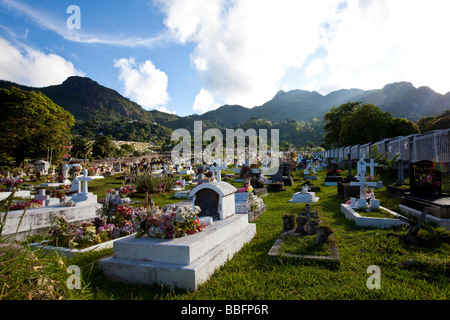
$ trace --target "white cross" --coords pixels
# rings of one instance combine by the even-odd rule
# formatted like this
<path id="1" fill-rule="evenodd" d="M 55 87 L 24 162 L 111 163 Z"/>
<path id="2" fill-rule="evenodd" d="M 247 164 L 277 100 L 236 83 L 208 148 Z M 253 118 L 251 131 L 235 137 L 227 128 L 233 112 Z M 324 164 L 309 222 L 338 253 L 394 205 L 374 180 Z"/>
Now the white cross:
<path id="1" fill-rule="evenodd" d="M 216 166 L 211 166 L 210 169 L 213 173 L 213 180 L 214 178 L 214 172 L 217 172 L 217 181 L 220 182 L 221 182 L 221 170 L 226 170 L 227 168 L 227 166 L 225 164 L 221 165 L 220 162 L 220 160 L 215 160 Z"/>
<path id="2" fill-rule="evenodd" d="M 378 163 L 374 163 L 374 159 L 370 159 L 370 163 L 365 165 L 369 167 L 370 167 L 370 174 L 373 178 L 374 176 L 374 167 L 378 166 Z"/>
<path id="3" fill-rule="evenodd" d="M 63 175 L 65 180 L 67 180 L 68 176 L 69 167 L 66 163 L 63 167 Z"/>
<path id="4" fill-rule="evenodd" d="M 358 162 L 357 164 L 359 169 L 359 173 L 358 173 L 360 185 L 360 199 L 364 199 L 364 192 L 363 190 L 365 186 L 365 179 L 366 169 L 367 163 L 361 158 Z"/>
<path id="5" fill-rule="evenodd" d="M 82 193 L 88 194 L 88 181 L 92 181 L 93 179 L 90 177 L 88 177 L 88 170 L 86 169 L 84 169 L 84 173 L 82 178 L 78 178 L 79 181 L 83 182 L 83 189 Z"/>

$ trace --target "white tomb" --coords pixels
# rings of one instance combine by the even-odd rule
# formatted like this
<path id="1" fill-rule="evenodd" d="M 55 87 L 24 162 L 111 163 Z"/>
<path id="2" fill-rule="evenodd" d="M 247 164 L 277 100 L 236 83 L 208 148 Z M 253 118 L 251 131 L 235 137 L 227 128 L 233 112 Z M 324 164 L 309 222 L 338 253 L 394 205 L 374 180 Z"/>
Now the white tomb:
<path id="1" fill-rule="evenodd" d="M 97 196 L 92 193 L 88 192 L 88 181 L 93 181 L 92 177 L 88 177 L 88 170 L 84 169 L 84 173 L 83 177 L 78 177 L 73 181 L 79 181 L 80 185 L 78 185 L 78 190 L 80 191 L 69 199 L 77 203 L 82 203 L 83 205 L 90 204 L 96 204 L 97 202 Z M 81 181 L 83 183 L 83 187 L 81 190 Z"/>
<path id="2" fill-rule="evenodd" d="M 256 235 L 256 225 L 249 223 L 247 215 L 235 214 L 234 209 L 234 192 L 230 192 L 234 187 L 230 185 L 225 186 L 226 182 L 216 182 L 214 183 L 205 183 L 196 187 L 197 191 L 193 195 L 199 196 L 198 192 L 208 188 L 227 199 L 221 202 L 223 206 L 219 212 L 219 218 L 205 228 L 201 232 L 175 239 L 162 239 L 145 236 L 138 238 L 129 238 L 114 242 L 114 255 L 99 261 L 99 267 L 107 277 L 113 280 L 130 284 L 138 283 L 145 284 L 163 283 L 172 288 L 181 288 L 192 291 L 196 290 L 199 284 L 206 282 L 218 267 L 224 264 L 249 241 Z M 233 199 L 232 207 L 228 206 L 228 199 Z M 191 203 L 195 203 L 194 198 Z"/>
<path id="3" fill-rule="evenodd" d="M 293 198 L 287 202 L 294 203 L 315 203 L 319 201 L 319 197 L 316 197 L 315 192 L 308 192 L 308 186 L 306 185 L 304 186 L 301 192 L 298 192 L 293 194 Z"/>

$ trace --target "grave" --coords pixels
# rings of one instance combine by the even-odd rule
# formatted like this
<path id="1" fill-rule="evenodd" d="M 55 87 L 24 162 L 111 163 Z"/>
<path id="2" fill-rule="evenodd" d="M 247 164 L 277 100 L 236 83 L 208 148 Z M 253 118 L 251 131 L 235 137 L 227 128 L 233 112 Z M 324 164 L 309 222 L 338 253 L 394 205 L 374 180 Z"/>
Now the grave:
<path id="1" fill-rule="evenodd" d="M 283 180 L 282 170 L 282 166 L 278 166 L 278 169 L 276 174 L 271 176 L 271 181 L 268 185 L 267 187 L 268 191 L 285 191 L 286 189 Z"/>
<path id="2" fill-rule="evenodd" d="M 267 205 L 265 205 L 263 200 L 258 196 L 252 193 L 246 192 L 235 193 L 235 212 L 238 214 L 244 214 L 248 215 L 249 222 L 253 221 L 262 215 L 267 209 Z"/>
<path id="3" fill-rule="evenodd" d="M 450 219 L 450 195 L 442 192 L 441 172 L 437 169 L 432 161 L 425 160 L 417 162 L 410 163 L 409 171 L 410 179 L 410 193 L 405 192 L 405 193 L 401 200 L 402 205 L 417 210 L 421 212 L 426 206 L 428 209 L 428 213 L 440 219 Z"/>
<path id="4" fill-rule="evenodd" d="M 25 241 L 28 236 L 45 233 L 50 227 L 56 217 L 61 216 L 65 217 L 69 224 L 73 224 L 86 222 L 90 222 L 97 217 L 100 217 L 102 205 L 95 202 L 78 202 L 73 206 L 63 206 L 58 198 L 51 198 L 45 195 L 45 189 L 40 189 L 39 194 L 35 196 L 35 200 L 42 200 L 44 206 L 40 208 L 28 208 L 24 216 L 22 210 L 9 211 L 6 220 L 5 228 L 2 234 L 5 236 L 15 236 L 15 240 L 20 241 Z M 1 213 L 2 219 L 5 213 Z"/>
<path id="5" fill-rule="evenodd" d="M 357 226 L 365 227 L 382 228 L 389 228 L 396 227 L 402 225 L 408 225 L 407 223 L 397 218 L 401 215 L 397 213 L 386 208 L 380 206 L 379 208 L 392 215 L 392 218 L 388 218 L 366 217 L 362 216 L 354 210 L 355 206 L 355 203 L 351 204 L 346 204 L 342 203 L 340 207 L 341 212 L 345 215 L 346 219 L 355 221 Z"/>
<path id="6" fill-rule="evenodd" d="M 256 233 L 256 224 L 248 224 L 248 216 L 241 214 L 235 214 L 234 204 L 236 188 L 224 182 L 203 183 L 190 191 L 193 198 L 191 205 L 197 201 L 203 205 L 207 213 L 202 214 L 208 218 L 215 218 L 213 223 L 205 227 L 201 232 L 174 239 L 162 239 L 145 236 L 138 238 L 129 238 L 114 242 L 114 255 L 99 261 L 99 267 L 107 277 L 115 281 L 131 284 L 147 284 L 162 283 L 171 288 L 178 288 L 195 291 L 199 284 L 206 282 L 217 268 L 221 266 L 253 238 Z M 203 197 L 212 198 L 206 201 Z"/>
<path id="7" fill-rule="evenodd" d="M 338 163 L 329 163 L 327 167 L 327 176 L 326 174 L 324 185 L 327 186 L 337 186 L 337 183 L 343 181 L 344 179 L 341 175 L 340 171 L 338 167 Z"/>
<path id="8" fill-rule="evenodd" d="M 291 172 L 289 163 L 284 162 L 281 167 L 282 175 L 282 182 L 283 182 L 285 186 L 292 186 L 293 184 L 293 179 L 291 175 Z"/>
<path id="9" fill-rule="evenodd" d="M 83 175 L 83 176 L 76 179 L 73 181 L 78 180 L 80 183 L 79 187 L 78 185 L 78 190 L 79 192 L 73 195 L 70 199 L 70 200 L 76 202 L 74 203 L 83 202 L 84 204 L 88 203 L 93 204 L 97 203 L 97 196 L 92 193 L 88 192 L 88 182 L 93 180 L 92 177 L 88 177 L 88 170 L 84 168 Z M 82 182 L 83 183 L 83 187 L 81 190 L 81 184 Z"/>
<path id="10" fill-rule="evenodd" d="M 317 174 L 315 169 L 315 165 L 313 164 L 313 160 L 311 157 L 310 162 L 307 167 L 304 171 L 304 179 L 314 180 L 318 180 Z"/>
<path id="11" fill-rule="evenodd" d="M 100 210 L 102 205 L 97 203 L 97 196 L 88 192 L 88 187 L 87 182 L 92 180 L 87 175 L 86 169 L 83 177 L 79 178 L 81 182 L 84 182 L 83 188 L 81 192 L 72 196 L 66 196 L 65 202 L 55 198 L 48 197 L 45 193 L 45 189 L 39 189 L 39 194 L 34 196 L 35 200 L 39 200 L 43 201 L 43 207 L 39 208 L 27 209 L 26 214 L 21 218 L 23 214 L 23 210 L 19 210 L 9 211 L 6 221 L 6 228 L 3 235 L 13 235 L 17 228 L 18 233 L 15 239 L 20 241 L 25 240 L 27 235 L 39 234 L 47 231 L 56 217 L 60 215 L 65 217 L 69 223 L 89 222 L 95 218 L 100 216 Z"/>
<path id="12" fill-rule="evenodd" d="M 363 169 L 366 174 L 366 167 L 370 167 L 370 173 L 369 178 L 371 177 L 372 180 L 373 180 L 375 176 L 374 169 L 379 164 L 374 162 L 373 158 L 372 160 L 371 158 L 369 163 L 365 162 L 364 159 L 362 158 L 358 161 L 357 166 L 357 171 L 356 180 L 358 181 L 351 181 L 350 184 L 352 186 L 359 186 L 360 173 L 361 173 Z M 369 186 L 373 188 L 381 188 L 384 186 L 383 185 L 382 181 L 370 181 L 365 181 L 365 185 Z M 362 159 L 364 162 L 361 162 Z"/>
<path id="13" fill-rule="evenodd" d="M 294 203 L 315 203 L 319 201 L 319 197 L 315 197 L 315 192 L 309 192 L 308 190 L 308 186 L 304 186 L 301 192 L 294 193 L 292 199 L 287 202 Z"/>

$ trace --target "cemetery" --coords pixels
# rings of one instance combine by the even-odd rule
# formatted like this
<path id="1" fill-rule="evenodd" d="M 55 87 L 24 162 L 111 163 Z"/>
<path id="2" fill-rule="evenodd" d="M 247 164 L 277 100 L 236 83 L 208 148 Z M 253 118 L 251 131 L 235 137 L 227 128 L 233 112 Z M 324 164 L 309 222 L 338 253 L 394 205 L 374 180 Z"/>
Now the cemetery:
<path id="1" fill-rule="evenodd" d="M 66 176 L 73 186 L 45 187 L 24 177 L 17 203 L 40 201 L 39 207 L 10 211 L 2 215 L 2 237 L 15 236 L 17 242 L 45 261 L 55 254 L 67 265 L 82 265 L 83 283 L 89 283 L 85 291 L 70 292 L 81 298 L 98 296 L 119 299 L 131 298 L 130 292 L 143 299 L 173 299 L 184 298 L 215 299 L 219 296 L 226 299 L 314 299 L 321 296 L 333 299 L 414 299 L 419 295 L 422 299 L 449 298 L 449 264 L 450 240 L 446 197 L 450 188 L 448 174 L 421 160 L 403 164 L 403 182 L 410 189 L 400 197 L 388 193 L 389 180 L 383 180 L 383 163 L 376 158 L 355 157 L 356 148 L 348 148 L 351 160 L 314 155 L 296 166 L 281 163 L 277 173 L 266 177 L 254 168 L 245 169 L 245 165 L 202 164 L 181 173 L 170 165 L 151 168 L 155 177 L 171 175 L 172 179 L 162 178 L 168 186 L 158 186 L 146 193 L 135 185 L 130 168 L 122 167 L 120 172 L 94 179 L 95 170 L 77 172 L 76 176 Z M 367 266 L 376 264 L 381 266 L 384 283 L 394 287 L 394 291 L 368 290 L 365 284 Z M 53 273 L 67 280 L 66 270 L 57 267 Z M 341 286 L 332 285 L 329 279 L 346 284 Z M 73 226 L 70 232 L 62 227 L 66 223 Z M 44 238 L 50 229 L 56 237 Z M 137 166 L 137 175 L 142 174 L 144 168 Z M 395 169 L 391 181 L 399 178 Z M 10 194 L 5 191 L 4 202 Z M 432 188 L 423 185 L 430 181 Z"/>

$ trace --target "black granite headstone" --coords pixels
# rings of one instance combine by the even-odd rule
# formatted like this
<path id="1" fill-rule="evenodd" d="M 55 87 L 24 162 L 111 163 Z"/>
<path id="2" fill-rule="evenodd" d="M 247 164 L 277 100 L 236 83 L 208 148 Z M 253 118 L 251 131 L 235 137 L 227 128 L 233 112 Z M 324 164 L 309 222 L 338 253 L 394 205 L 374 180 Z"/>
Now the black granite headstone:
<path id="1" fill-rule="evenodd" d="M 280 166 L 279 165 L 278 170 L 276 174 L 271 176 L 271 179 L 272 183 L 278 182 L 282 182 L 283 181 L 282 166 Z"/>
<path id="2" fill-rule="evenodd" d="M 425 198 L 434 198 L 442 196 L 441 172 L 435 168 L 432 161 L 425 160 L 414 163 L 411 163 L 409 169 L 410 181 L 410 185 L 411 195 L 416 197 Z"/>

